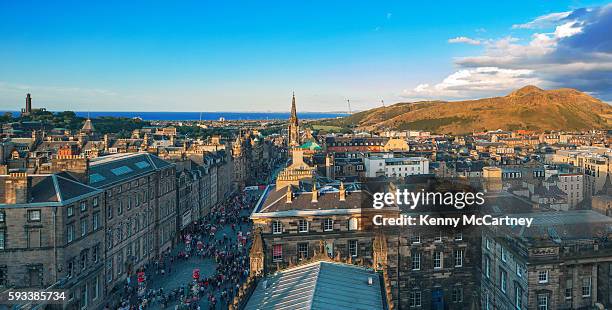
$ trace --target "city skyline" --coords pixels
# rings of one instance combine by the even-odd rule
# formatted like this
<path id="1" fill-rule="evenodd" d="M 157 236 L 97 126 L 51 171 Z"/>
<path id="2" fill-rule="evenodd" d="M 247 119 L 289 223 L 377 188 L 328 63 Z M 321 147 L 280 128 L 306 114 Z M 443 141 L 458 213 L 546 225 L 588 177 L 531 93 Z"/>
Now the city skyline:
<path id="1" fill-rule="evenodd" d="M 438 3 L 301 3 L 184 3 L 170 7 L 157 3 L 122 3 L 54 5 L 34 5 L 28 2 L 3 3 L 0 12 L 0 34 L 3 38 L 0 60 L 0 109 L 16 111 L 22 107 L 26 93 L 32 93 L 34 107 L 45 107 L 49 110 L 108 111 L 286 111 L 292 91 L 296 91 L 298 111 L 345 111 L 348 98 L 354 111 L 377 107 L 383 99 L 388 103 L 426 99 L 458 100 L 503 95 L 514 89 L 530 84 L 545 88 L 570 87 L 585 91 L 607 102 L 612 101 L 612 41 L 606 32 L 612 22 L 612 5 L 599 1 L 559 1 L 552 3 L 521 1 L 509 3 L 478 2 L 468 5 L 442 1 Z"/>

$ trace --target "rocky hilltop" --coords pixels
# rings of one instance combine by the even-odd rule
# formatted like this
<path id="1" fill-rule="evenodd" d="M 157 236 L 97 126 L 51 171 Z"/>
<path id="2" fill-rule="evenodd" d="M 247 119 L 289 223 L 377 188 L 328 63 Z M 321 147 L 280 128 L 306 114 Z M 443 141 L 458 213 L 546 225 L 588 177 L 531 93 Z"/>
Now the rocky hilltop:
<path id="1" fill-rule="evenodd" d="M 349 125 L 371 130 L 424 130 L 439 133 L 462 134 L 476 131 L 500 129 L 505 130 L 525 129 L 542 131 L 547 130 L 569 130 L 612 129 L 612 106 L 587 94 L 574 89 L 565 88 L 552 90 L 544 90 L 534 86 L 526 86 L 510 93 L 506 96 L 462 101 L 427 101 L 404 103 L 399 103 L 386 107 L 382 107 L 360 112 L 344 118 L 332 121 L 339 125 Z"/>

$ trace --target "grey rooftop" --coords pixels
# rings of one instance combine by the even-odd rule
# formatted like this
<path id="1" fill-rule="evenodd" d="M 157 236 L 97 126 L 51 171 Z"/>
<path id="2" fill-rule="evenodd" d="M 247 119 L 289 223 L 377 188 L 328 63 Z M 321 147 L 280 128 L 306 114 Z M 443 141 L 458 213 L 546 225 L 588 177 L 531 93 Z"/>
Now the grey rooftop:
<path id="1" fill-rule="evenodd" d="M 320 261 L 296 267 L 275 273 L 260 280 L 244 310 L 285 309 L 318 309 L 322 310 L 351 309 L 375 310 L 384 308 L 379 274 L 371 269 L 340 263 Z M 372 285 L 368 284 L 368 278 L 372 278 Z"/>

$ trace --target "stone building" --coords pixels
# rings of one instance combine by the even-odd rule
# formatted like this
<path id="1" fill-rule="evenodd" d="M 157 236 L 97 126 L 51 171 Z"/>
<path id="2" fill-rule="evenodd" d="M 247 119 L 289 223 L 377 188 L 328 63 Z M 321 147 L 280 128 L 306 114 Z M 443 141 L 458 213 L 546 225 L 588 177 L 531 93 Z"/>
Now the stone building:
<path id="1" fill-rule="evenodd" d="M 110 155 L 92 160 L 89 170 L 89 185 L 104 191 L 106 210 L 104 221 L 106 246 L 105 253 L 105 285 L 107 294 L 112 294 L 114 289 L 121 288 L 127 277 L 131 276 L 142 266 L 161 254 L 169 250 L 175 241 L 177 222 L 176 169 L 174 165 L 147 153 L 133 153 Z"/>
<path id="2" fill-rule="evenodd" d="M 444 309 L 470 309 L 473 304 L 478 304 L 478 298 L 474 294 L 478 288 L 478 279 L 476 272 L 479 262 L 479 250 L 474 248 L 474 244 L 478 244 L 479 236 L 477 230 L 465 228 L 443 230 L 439 227 L 402 227 L 386 231 L 388 247 L 388 262 L 387 269 L 392 285 L 391 295 L 401 308 Z"/>
<path id="3" fill-rule="evenodd" d="M 105 208 L 103 191 L 79 182 L 75 177 L 65 172 L 53 174 L 40 174 L 14 173 L 0 176 L 0 291 L 10 288 L 54 288 L 66 290 L 66 307 L 83 308 L 95 308 L 104 301 L 104 220 Z"/>
<path id="4" fill-rule="evenodd" d="M 609 172 L 606 177 L 606 180 L 602 189 L 596 195 L 592 197 L 592 208 L 593 210 L 602 214 L 608 216 L 612 217 L 612 177 Z"/>
<path id="5" fill-rule="evenodd" d="M 277 191 L 274 185 L 267 188 L 251 217 L 253 221 L 255 230 L 259 231 L 262 240 L 263 272 L 270 272 L 290 266 L 319 254 L 320 244 L 329 258 L 337 257 L 354 261 L 359 260 L 370 265 L 373 258 L 372 247 L 373 234 L 367 218 L 372 208 L 366 201 L 371 201 L 370 193 L 357 189 L 352 183 L 348 191 L 342 183 L 338 189 L 326 187 L 324 191 L 318 189 L 314 182 L 311 191 L 300 190 L 297 186 L 289 185 Z M 363 206 L 369 206 L 366 210 Z"/>
<path id="6" fill-rule="evenodd" d="M 233 172 L 232 180 L 235 184 L 237 188 L 242 188 L 249 185 L 254 185 L 261 184 L 266 178 L 271 167 L 269 166 L 270 150 L 261 136 L 257 133 L 247 132 L 247 133 L 238 135 L 232 145 L 231 155 L 232 155 Z"/>
<path id="7" fill-rule="evenodd" d="M 534 218 L 531 228 L 504 226 L 487 226 L 482 232 L 481 301 L 482 309 L 590 309 L 598 303 L 608 307 L 612 304 L 611 287 L 612 244 L 609 240 L 612 235 L 612 219 L 588 210 L 552 212 L 524 214 Z"/>
<path id="8" fill-rule="evenodd" d="M 260 239 L 259 249 L 251 253 L 252 269 L 265 274 L 284 269 L 302 261 L 316 257 L 322 250 L 326 257 L 363 265 L 383 271 L 388 302 L 403 308 L 444 309 L 467 309 L 480 301 L 472 294 L 478 287 L 477 270 L 480 258 L 478 232 L 472 229 L 464 228 L 442 230 L 423 227 L 377 227 L 373 225 L 373 215 L 382 215 L 389 218 L 398 218 L 400 211 L 409 212 L 397 206 L 377 210 L 372 207 L 372 194 L 360 184 L 319 185 L 315 174 L 305 177 L 304 167 L 308 167 L 294 151 L 294 163 L 281 172 L 276 185 L 267 188 L 251 217 Z"/>
<path id="9" fill-rule="evenodd" d="M 198 167 L 193 161 L 189 160 L 175 162 L 177 169 L 176 177 L 177 179 L 177 201 L 178 205 L 177 214 L 177 225 L 178 223 L 177 231 L 181 231 L 185 229 L 194 222 L 200 219 L 204 211 L 200 210 L 204 207 L 204 203 L 201 199 L 205 196 L 200 192 L 203 188 L 202 184 L 204 175 L 204 171 Z"/>
<path id="10" fill-rule="evenodd" d="M 299 149 L 292 149 L 292 160 L 291 164 L 281 171 L 278 175 L 276 180 L 276 184 L 275 191 L 281 190 L 290 185 L 298 186 L 301 180 L 312 180 L 315 174 L 315 168 L 308 163 L 304 162 L 303 151 Z"/>
<path id="11" fill-rule="evenodd" d="M 232 152 L 233 174 L 233 182 L 235 182 L 238 188 L 244 188 L 246 185 L 249 178 L 249 168 L 250 154 L 244 150 L 246 144 L 243 139 L 241 135 L 238 135 L 232 146 Z"/>

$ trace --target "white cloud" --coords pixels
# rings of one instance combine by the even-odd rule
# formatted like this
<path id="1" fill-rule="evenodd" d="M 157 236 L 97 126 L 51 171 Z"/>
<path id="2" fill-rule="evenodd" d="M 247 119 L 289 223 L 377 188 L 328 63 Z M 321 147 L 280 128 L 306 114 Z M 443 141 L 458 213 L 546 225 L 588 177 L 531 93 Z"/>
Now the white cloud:
<path id="1" fill-rule="evenodd" d="M 572 36 L 582 32 L 582 28 L 579 23 L 575 22 L 567 22 L 556 27 L 554 33 L 555 37 L 559 38 L 563 38 Z"/>
<path id="2" fill-rule="evenodd" d="M 403 91 L 402 96 L 410 98 L 472 98 L 490 95 L 502 95 L 527 84 L 533 84 L 542 87 L 570 87 L 591 93 L 605 100 L 612 100 L 612 36 L 608 35 L 612 27 L 612 4 L 602 7 L 583 9 L 541 16 L 526 24 L 513 27 L 526 29 L 541 28 L 548 24 L 548 28 L 531 33 L 531 37 L 524 39 L 508 36 L 498 39 L 479 40 L 484 49 L 481 54 L 456 58 L 454 63 L 460 68 L 438 83 L 421 83 L 413 89 Z"/>
<path id="3" fill-rule="evenodd" d="M 464 36 L 460 36 L 458 37 L 452 38 L 447 41 L 450 43 L 464 43 L 472 45 L 480 45 L 481 43 L 479 40 L 470 38 Z"/>
<path id="4" fill-rule="evenodd" d="M 478 67 L 480 68 L 464 69 L 460 70 L 450 75 L 438 84 L 432 85 L 425 83 L 419 85 L 411 90 L 404 90 L 400 96 L 415 100 L 420 100 L 430 98 L 439 98 L 450 99 L 463 98 L 467 96 L 485 96 L 496 95 L 508 89 L 512 89 L 519 88 L 526 85 L 542 85 L 543 81 L 534 76 L 534 71 L 527 69 L 506 69 L 495 67 Z"/>
<path id="5" fill-rule="evenodd" d="M 569 16 L 573 11 L 568 11 L 566 12 L 562 12 L 552 13 L 540 16 L 533 20 L 529 22 L 522 24 L 516 24 L 511 27 L 514 29 L 532 29 L 543 28 L 548 27 L 565 18 Z"/>

